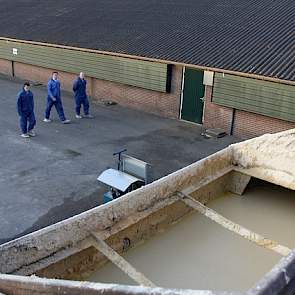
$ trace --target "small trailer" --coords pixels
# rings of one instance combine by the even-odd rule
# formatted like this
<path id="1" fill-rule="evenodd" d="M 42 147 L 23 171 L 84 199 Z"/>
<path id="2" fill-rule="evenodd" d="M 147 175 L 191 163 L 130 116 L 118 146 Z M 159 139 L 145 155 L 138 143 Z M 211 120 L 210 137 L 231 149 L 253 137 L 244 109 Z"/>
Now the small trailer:
<path id="1" fill-rule="evenodd" d="M 152 182 L 152 170 L 150 164 L 130 156 L 122 153 L 128 151 L 125 149 L 120 151 L 112 154 L 114 156 L 118 156 L 118 160 L 117 169 L 109 168 L 104 171 L 98 176 L 97 180 L 102 183 L 109 187 L 109 191 L 104 194 L 103 203 L 106 203 L 111 201 L 143 186 L 151 182 Z"/>

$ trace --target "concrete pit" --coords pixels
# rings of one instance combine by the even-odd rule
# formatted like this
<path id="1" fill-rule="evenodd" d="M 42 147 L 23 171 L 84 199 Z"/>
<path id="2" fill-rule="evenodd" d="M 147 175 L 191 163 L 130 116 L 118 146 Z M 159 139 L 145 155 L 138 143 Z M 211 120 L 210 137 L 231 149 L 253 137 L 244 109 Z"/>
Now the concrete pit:
<path id="1" fill-rule="evenodd" d="M 235 294 L 239 291 L 248 294 L 280 294 L 292 279 L 292 265 L 295 254 L 288 248 L 294 248 L 295 241 L 283 230 L 295 222 L 292 214 L 294 207 L 295 169 L 291 159 L 295 159 L 295 129 L 276 134 L 268 135 L 231 146 L 204 159 L 156 181 L 119 199 L 0 246 L 0 272 L 19 276 L 35 274 L 41 277 L 50 278 L 84 280 L 93 277 L 95 272 L 100 281 L 105 280 L 115 283 L 130 284 L 130 280 L 121 279 L 120 274 L 107 263 L 107 259 L 96 249 L 92 234 L 95 233 L 113 249 L 124 256 L 158 286 L 170 288 L 168 292 L 183 292 L 191 295 L 190 290 L 177 291 L 173 288 L 202 290 L 212 290 L 205 293 L 201 291 L 193 291 L 197 294 Z M 179 191 L 212 208 L 226 217 L 270 239 L 275 240 L 288 250 L 285 258 L 272 251 L 278 247 L 272 243 L 265 243 L 261 247 L 223 228 L 196 212 L 175 193 Z M 0 291 L 10 293 L 12 282 L 20 281 L 27 288 L 42 282 L 27 278 L 2 275 L 0 279 Z M 264 181 L 262 187 L 257 186 L 248 186 L 251 176 Z M 56 286 L 56 281 L 43 279 L 43 286 Z M 153 288 L 139 290 L 135 287 L 134 292 L 152 292 L 158 290 Z M 106 285 L 94 284 L 102 292 L 106 289 Z M 74 288 L 74 283 L 70 281 L 63 287 Z M 122 287 L 127 294 L 130 287 Z M 266 181 L 277 186 L 265 185 Z M 259 279 L 271 269 L 260 282 Z M 277 283 L 277 289 L 271 288 Z M 282 218 L 276 214 L 284 214 Z M 110 272 L 114 276 L 110 280 Z M 126 238 L 129 242 L 126 248 Z M 160 257 L 167 263 L 161 262 Z M 279 276 L 284 272 L 285 276 Z"/>

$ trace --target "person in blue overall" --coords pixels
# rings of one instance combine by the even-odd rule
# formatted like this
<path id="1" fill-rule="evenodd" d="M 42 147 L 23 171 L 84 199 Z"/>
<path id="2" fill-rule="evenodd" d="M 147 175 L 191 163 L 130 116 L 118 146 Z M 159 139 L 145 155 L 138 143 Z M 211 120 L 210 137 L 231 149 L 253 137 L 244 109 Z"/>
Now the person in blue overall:
<path id="1" fill-rule="evenodd" d="M 64 113 L 61 97 L 60 82 L 58 79 L 58 72 L 53 72 L 51 78 L 48 82 L 47 88 L 48 92 L 47 100 L 47 104 L 45 112 L 45 117 L 43 121 L 47 123 L 51 122 L 50 117 L 51 107 L 55 106 L 57 112 L 62 123 L 66 124 L 70 123 L 70 120 L 67 120 Z"/>
<path id="2" fill-rule="evenodd" d="M 73 89 L 75 100 L 76 107 L 75 109 L 76 113 L 76 117 L 77 119 L 81 119 L 82 117 L 80 113 L 81 107 L 81 105 L 83 105 L 84 115 L 84 117 L 88 118 L 92 118 L 93 116 L 89 114 L 89 103 L 86 90 L 87 85 L 87 81 L 85 80 L 85 76 L 83 72 L 81 72 L 78 78 L 74 81 L 73 85 Z"/>
<path id="3" fill-rule="evenodd" d="M 30 90 L 30 84 L 29 82 L 25 82 L 23 86 L 23 89 L 18 93 L 17 98 L 17 109 L 20 119 L 20 128 L 22 133 L 21 136 L 25 138 L 29 138 L 31 135 L 32 137 L 36 135 L 33 129 L 35 128 L 36 122 L 34 111 L 34 101 L 33 94 Z"/>

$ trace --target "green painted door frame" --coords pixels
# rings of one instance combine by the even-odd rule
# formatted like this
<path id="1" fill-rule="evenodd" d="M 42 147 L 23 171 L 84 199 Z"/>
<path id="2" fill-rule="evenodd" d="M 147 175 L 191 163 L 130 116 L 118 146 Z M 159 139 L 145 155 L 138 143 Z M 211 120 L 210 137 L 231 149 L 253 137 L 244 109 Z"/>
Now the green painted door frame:
<path id="1" fill-rule="evenodd" d="M 205 87 L 203 84 L 203 80 L 204 72 L 195 69 L 185 68 L 184 77 L 182 97 L 181 116 L 182 120 L 190 121 L 195 123 L 202 124 L 203 118 L 204 97 Z"/>

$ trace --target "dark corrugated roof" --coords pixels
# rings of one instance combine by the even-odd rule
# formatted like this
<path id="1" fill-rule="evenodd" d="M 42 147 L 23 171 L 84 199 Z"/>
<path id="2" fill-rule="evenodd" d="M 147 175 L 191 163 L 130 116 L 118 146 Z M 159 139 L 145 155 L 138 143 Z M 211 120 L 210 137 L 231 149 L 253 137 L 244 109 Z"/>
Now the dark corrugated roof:
<path id="1" fill-rule="evenodd" d="M 295 81 L 295 0 L 289 0 L 111 0 L 9 0 L 0 0 L 0 36 L 101 50 L 198 65 L 261 75 Z"/>

